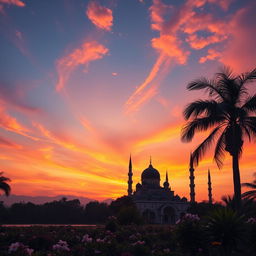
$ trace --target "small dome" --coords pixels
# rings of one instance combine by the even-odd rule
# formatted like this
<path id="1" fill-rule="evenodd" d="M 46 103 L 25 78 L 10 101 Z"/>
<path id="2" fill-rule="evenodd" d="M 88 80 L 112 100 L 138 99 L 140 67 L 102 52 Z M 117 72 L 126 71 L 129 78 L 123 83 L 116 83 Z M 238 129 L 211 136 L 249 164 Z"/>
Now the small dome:
<path id="1" fill-rule="evenodd" d="M 142 180 L 147 179 L 155 179 L 160 180 L 160 175 L 158 171 L 157 169 L 156 171 L 155 167 L 154 169 L 151 163 L 148 168 L 143 171 L 141 177 Z"/>

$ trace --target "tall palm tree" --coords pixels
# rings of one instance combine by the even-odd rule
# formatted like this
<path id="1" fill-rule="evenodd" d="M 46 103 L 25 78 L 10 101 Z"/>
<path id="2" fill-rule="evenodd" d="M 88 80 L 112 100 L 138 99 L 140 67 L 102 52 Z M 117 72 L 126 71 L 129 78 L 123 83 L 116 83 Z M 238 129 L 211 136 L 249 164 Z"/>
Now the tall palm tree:
<path id="1" fill-rule="evenodd" d="M 243 183 L 242 186 L 244 186 L 253 189 L 251 190 L 250 190 L 246 192 L 245 191 L 242 195 L 243 198 L 252 199 L 256 199 L 256 173 L 254 173 L 254 177 L 255 177 L 254 181 L 251 183 Z"/>
<path id="2" fill-rule="evenodd" d="M 214 159 L 218 167 L 222 167 L 226 150 L 232 157 L 234 192 L 235 201 L 238 207 L 241 201 L 241 189 L 239 165 L 239 159 L 243 150 L 243 143 L 246 136 L 250 141 L 252 137 L 256 137 L 256 94 L 249 97 L 247 85 L 256 79 L 256 69 L 246 73 L 236 76 L 232 72 L 229 68 L 225 67 L 215 75 L 214 79 L 210 80 L 204 77 L 190 82 L 187 86 L 187 90 L 204 90 L 209 96 L 210 100 L 198 100 L 187 105 L 184 110 L 183 114 L 187 123 L 182 129 L 182 141 L 189 142 L 193 139 L 195 132 L 211 129 L 211 131 L 207 138 L 198 146 L 192 154 L 192 162 L 197 165 L 209 147 L 216 141 Z"/>
<path id="3" fill-rule="evenodd" d="M 11 189 L 10 185 L 6 182 L 10 182 L 10 179 L 1 175 L 3 175 L 3 172 L 0 172 L 0 190 L 2 190 L 6 196 L 9 196 Z"/>

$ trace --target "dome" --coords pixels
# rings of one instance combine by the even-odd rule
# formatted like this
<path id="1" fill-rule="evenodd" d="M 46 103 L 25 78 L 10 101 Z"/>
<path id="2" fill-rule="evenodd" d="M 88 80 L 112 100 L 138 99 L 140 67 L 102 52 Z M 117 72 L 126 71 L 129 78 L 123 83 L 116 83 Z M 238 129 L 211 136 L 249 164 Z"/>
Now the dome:
<path id="1" fill-rule="evenodd" d="M 149 179 L 155 179 L 160 180 L 160 175 L 158 171 L 157 169 L 156 171 L 155 167 L 154 169 L 151 163 L 149 166 L 149 167 L 142 172 L 141 177 L 142 180 Z"/>

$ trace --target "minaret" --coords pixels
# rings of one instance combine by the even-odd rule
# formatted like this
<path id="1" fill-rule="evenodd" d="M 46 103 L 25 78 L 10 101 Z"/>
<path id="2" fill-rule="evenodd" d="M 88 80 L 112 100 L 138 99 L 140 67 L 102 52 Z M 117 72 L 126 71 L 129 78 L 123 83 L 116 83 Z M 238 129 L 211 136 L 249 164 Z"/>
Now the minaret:
<path id="1" fill-rule="evenodd" d="M 212 191 L 211 180 L 211 176 L 209 168 L 208 170 L 208 192 L 209 204 L 212 204 Z"/>
<path id="2" fill-rule="evenodd" d="M 166 170 L 166 179 L 164 183 L 165 184 L 163 184 L 165 189 L 169 189 L 168 175 L 168 173 Z"/>
<path id="3" fill-rule="evenodd" d="M 190 174 L 189 179 L 190 177 L 190 202 L 193 203 L 195 202 L 195 189 L 194 178 L 195 180 L 194 173 L 193 162 L 192 157 L 192 153 L 190 156 L 190 168 L 189 170 Z"/>
<path id="4" fill-rule="evenodd" d="M 131 154 L 130 156 L 129 164 L 128 179 L 128 191 L 127 189 L 128 193 L 128 196 L 131 196 L 132 194 L 132 182 L 133 184 L 132 177 L 133 176 L 132 169 L 132 165 Z"/>

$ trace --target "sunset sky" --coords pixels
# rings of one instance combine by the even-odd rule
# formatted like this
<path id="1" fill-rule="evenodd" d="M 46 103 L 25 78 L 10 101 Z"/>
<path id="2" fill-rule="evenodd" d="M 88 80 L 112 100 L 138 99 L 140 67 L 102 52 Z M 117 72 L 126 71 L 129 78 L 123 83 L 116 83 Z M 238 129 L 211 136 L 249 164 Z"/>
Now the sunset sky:
<path id="1" fill-rule="evenodd" d="M 11 181 L 12 193 L 19 195 L 70 195 L 83 196 L 99 200 L 118 197 L 127 193 L 127 183 L 128 161 L 131 152 L 134 172 L 134 185 L 140 181 L 140 173 L 148 167 L 150 155 L 154 167 L 160 171 L 162 184 L 167 169 L 171 187 L 178 195 L 189 197 L 189 188 L 188 169 L 190 153 L 207 134 L 198 134 L 191 143 L 182 143 L 180 139 L 181 127 L 185 123 L 181 113 L 188 102 L 207 96 L 198 92 L 190 92 L 185 88 L 189 81 L 202 76 L 211 77 L 224 65 L 230 66 L 236 74 L 256 68 L 256 0 L 246 0 L 84 0 L 0 0 L 0 144 L 0 168 Z M 213 161 L 211 150 L 195 170 L 196 200 L 207 200 L 207 170 L 211 169 L 213 189 L 213 199 L 218 200 L 224 195 L 233 193 L 231 158 L 227 154 L 223 168 L 219 170 Z M 241 182 L 252 182 L 256 164 L 256 144 L 246 142 L 241 162 Z M 250 92 L 255 95 L 256 89 L 255 83 L 250 85 Z"/>

